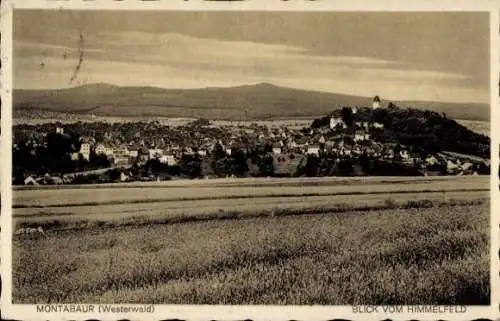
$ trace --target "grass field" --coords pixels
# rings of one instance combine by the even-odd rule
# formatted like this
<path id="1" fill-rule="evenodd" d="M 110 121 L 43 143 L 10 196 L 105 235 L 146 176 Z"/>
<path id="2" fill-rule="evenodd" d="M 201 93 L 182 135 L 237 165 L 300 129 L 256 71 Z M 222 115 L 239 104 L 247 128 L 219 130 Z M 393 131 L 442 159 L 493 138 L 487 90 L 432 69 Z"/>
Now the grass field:
<path id="1" fill-rule="evenodd" d="M 16 303 L 69 302 L 118 303 L 273 304 L 488 304 L 490 299 L 489 270 L 489 212 L 488 177 L 456 178 L 403 178 L 267 180 L 172 182 L 157 185 L 88 187 L 31 190 L 23 189 L 14 191 L 14 223 L 18 226 L 45 226 L 45 235 L 15 235 L 13 241 L 13 298 Z"/>

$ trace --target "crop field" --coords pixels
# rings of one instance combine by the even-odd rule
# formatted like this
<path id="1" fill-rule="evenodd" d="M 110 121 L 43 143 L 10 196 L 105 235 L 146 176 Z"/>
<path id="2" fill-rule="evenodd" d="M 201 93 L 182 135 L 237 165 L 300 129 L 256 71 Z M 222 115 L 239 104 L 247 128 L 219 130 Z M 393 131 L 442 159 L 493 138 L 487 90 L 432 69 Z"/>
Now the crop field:
<path id="1" fill-rule="evenodd" d="M 249 304 L 490 304 L 489 268 L 489 177 L 379 178 L 263 179 L 188 181 L 28 189 L 15 189 L 13 217 L 15 228 L 43 226 L 45 234 L 13 235 L 13 300 L 17 303 L 91 302 L 96 303 Z"/>

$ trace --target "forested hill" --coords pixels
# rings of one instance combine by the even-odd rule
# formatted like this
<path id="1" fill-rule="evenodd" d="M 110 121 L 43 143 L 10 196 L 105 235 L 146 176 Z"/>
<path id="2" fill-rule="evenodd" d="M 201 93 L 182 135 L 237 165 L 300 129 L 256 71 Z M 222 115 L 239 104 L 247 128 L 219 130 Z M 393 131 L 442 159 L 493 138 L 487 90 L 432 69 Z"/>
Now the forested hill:
<path id="1" fill-rule="evenodd" d="M 315 120 L 311 127 L 318 127 L 329 126 L 330 116 L 341 117 L 347 123 L 352 123 L 359 121 L 377 122 L 384 125 L 384 129 L 372 132 L 372 139 L 384 143 L 397 143 L 408 146 L 412 151 L 427 153 L 431 152 L 448 151 L 478 156 L 488 159 L 490 158 L 490 138 L 484 135 L 476 133 L 458 123 L 444 113 L 438 113 L 433 111 L 408 108 L 404 110 L 393 105 L 393 108 L 382 108 L 378 109 L 362 108 L 355 114 L 350 113 L 351 109 L 347 108 L 336 110 L 329 115 Z"/>

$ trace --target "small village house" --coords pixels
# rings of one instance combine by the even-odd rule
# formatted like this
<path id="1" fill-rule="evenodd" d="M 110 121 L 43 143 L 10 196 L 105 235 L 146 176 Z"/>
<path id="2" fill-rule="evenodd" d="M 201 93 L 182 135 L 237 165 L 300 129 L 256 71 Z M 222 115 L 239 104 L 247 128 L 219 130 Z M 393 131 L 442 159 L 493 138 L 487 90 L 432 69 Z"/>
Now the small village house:
<path id="1" fill-rule="evenodd" d="M 27 185 L 39 185 L 37 181 L 31 176 L 29 176 L 24 179 L 24 184 Z"/>
<path id="2" fill-rule="evenodd" d="M 98 144 L 97 144 L 95 148 L 95 152 L 97 155 L 106 154 L 106 146 L 105 148 L 104 144 L 100 143 Z"/>
<path id="3" fill-rule="evenodd" d="M 128 154 L 129 157 L 136 158 L 138 157 L 138 149 L 129 149 Z"/>
<path id="4" fill-rule="evenodd" d="M 114 153 L 114 148 L 112 146 L 108 146 L 107 148 L 106 146 L 106 150 L 105 152 L 106 156 L 111 157 L 113 157 Z"/>
<path id="5" fill-rule="evenodd" d="M 153 148 L 148 150 L 149 158 L 150 159 L 160 158 L 162 156 L 163 152 L 163 150 L 158 148 Z"/>
<path id="6" fill-rule="evenodd" d="M 307 154 L 310 154 L 319 155 L 319 153 L 320 149 L 318 145 L 311 145 L 309 146 L 308 146 L 307 150 Z"/>
<path id="7" fill-rule="evenodd" d="M 162 155 L 159 159 L 160 162 L 169 166 L 173 166 L 177 164 L 177 161 L 174 155 L 170 154 L 165 154 L 167 155 Z"/>
<path id="8" fill-rule="evenodd" d="M 80 149 L 80 154 L 82 154 L 83 158 L 87 160 L 87 162 L 90 158 L 90 144 L 88 143 L 82 143 Z"/>
<path id="9" fill-rule="evenodd" d="M 366 132 L 362 131 L 355 133 L 353 140 L 356 142 L 365 141 L 370 139 L 370 134 Z"/>

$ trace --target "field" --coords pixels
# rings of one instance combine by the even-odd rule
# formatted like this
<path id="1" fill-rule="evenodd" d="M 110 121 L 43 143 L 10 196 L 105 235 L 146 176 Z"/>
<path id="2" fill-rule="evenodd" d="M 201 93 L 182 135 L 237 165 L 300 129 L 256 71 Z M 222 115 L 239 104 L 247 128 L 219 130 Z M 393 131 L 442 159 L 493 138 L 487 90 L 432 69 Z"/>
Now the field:
<path id="1" fill-rule="evenodd" d="M 491 136 L 490 131 L 490 122 L 486 121 L 482 121 L 468 120 L 457 119 L 456 121 L 460 124 L 466 127 L 474 132 L 488 136 Z"/>
<path id="2" fill-rule="evenodd" d="M 14 221 L 16 228 L 43 226 L 46 234 L 13 235 L 13 298 L 16 303 L 71 302 L 238 304 L 488 304 L 490 299 L 489 270 L 489 177 L 477 177 L 273 179 L 186 181 L 108 185 L 96 187 L 17 189 L 14 193 Z"/>
<path id="3" fill-rule="evenodd" d="M 165 126 L 175 127 L 180 126 L 184 126 L 197 119 L 195 118 L 155 117 L 156 116 L 142 117 L 126 117 L 98 116 L 75 114 L 41 111 L 35 116 L 30 112 L 25 112 L 17 110 L 13 122 L 15 125 L 22 124 L 36 125 L 41 124 L 59 122 L 69 124 L 79 121 L 92 123 L 93 122 L 118 123 L 137 122 L 141 121 L 146 122 L 154 120 Z M 295 117 L 292 119 L 252 120 L 245 121 L 229 120 L 210 120 L 211 124 L 218 127 L 223 126 L 249 126 L 252 124 L 256 124 L 260 126 L 275 127 L 287 127 L 291 129 L 298 129 L 310 126 L 315 118 L 323 116 L 319 115 L 316 117 Z M 486 121 L 459 119 L 455 119 L 459 124 L 477 133 L 490 136 L 490 122 Z"/>

